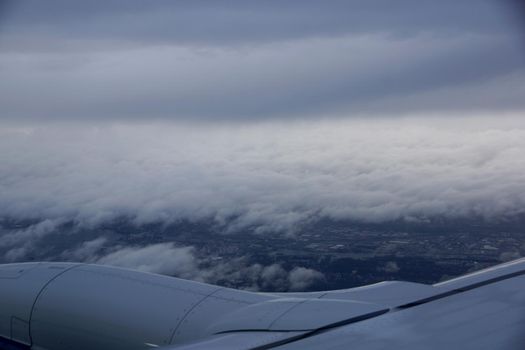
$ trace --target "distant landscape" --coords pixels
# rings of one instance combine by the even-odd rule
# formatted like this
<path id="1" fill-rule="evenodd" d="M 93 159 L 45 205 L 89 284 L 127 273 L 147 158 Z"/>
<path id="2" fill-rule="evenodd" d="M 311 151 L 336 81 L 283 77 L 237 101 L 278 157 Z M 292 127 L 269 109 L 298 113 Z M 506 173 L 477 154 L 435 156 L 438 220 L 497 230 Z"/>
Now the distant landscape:
<path id="1" fill-rule="evenodd" d="M 4 238 L 0 247 L 0 262 L 57 260 L 116 264 L 215 283 L 230 287 L 270 292 L 283 291 L 309 291 L 348 288 L 388 280 L 400 280 L 432 284 L 525 255 L 525 222 L 523 218 L 505 222 L 487 222 L 482 219 L 455 221 L 436 220 L 424 223 L 409 223 L 400 221 L 380 224 L 370 224 L 322 219 L 302 225 L 292 234 L 270 233 L 258 234 L 245 229 L 240 232 L 224 232 L 224 227 L 211 221 L 197 222 L 181 222 L 168 225 L 162 224 L 135 225 L 124 219 L 96 227 L 80 229 L 68 222 L 48 229 L 43 222 L 1 219 L 1 234 Z M 45 239 L 33 238 L 33 244 L 22 251 L 9 246 L 5 237 L 38 231 L 45 232 Z M 155 266 L 156 254 L 166 254 L 167 266 Z M 294 277 L 289 274 L 299 267 L 303 270 Z M 289 281 L 290 277 L 296 278 L 295 282 Z"/>

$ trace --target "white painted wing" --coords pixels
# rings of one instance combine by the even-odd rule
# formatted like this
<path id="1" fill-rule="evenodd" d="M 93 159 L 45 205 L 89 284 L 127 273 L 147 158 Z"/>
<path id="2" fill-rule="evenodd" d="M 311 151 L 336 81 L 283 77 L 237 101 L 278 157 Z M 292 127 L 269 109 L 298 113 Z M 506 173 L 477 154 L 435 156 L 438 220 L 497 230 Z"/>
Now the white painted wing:
<path id="1" fill-rule="evenodd" d="M 237 341 L 248 335 L 242 332 L 231 332 L 225 333 L 229 338 L 217 338 L 217 348 L 213 343 L 193 344 L 187 347 L 173 348 L 186 350 L 215 349 L 227 349 L 229 345 L 242 344 L 244 349 L 279 349 L 286 350 L 331 349 L 335 350 L 358 349 L 366 350 L 395 349 L 413 350 L 426 349 L 446 350 L 459 349 L 514 350 L 525 349 L 525 258 L 456 279 L 430 286 L 399 282 L 383 283 L 349 290 L 324 293 L 294 293 L 293 297 L 314 298 L 336 298 L 366 301 L 388 306 L 388 311 L 362 320 L 350 320 L 346 324 L 321 327 L 320 329 L 287 336 L 280 334 L 281 339 L 272 344 L 250 346 Z M 259 334 L 249 334 L 250 338 L 255 341 L 272 332 L 263 332 Z M 305 314 L 295 317 L 316 318 L 316 314 Z"/>

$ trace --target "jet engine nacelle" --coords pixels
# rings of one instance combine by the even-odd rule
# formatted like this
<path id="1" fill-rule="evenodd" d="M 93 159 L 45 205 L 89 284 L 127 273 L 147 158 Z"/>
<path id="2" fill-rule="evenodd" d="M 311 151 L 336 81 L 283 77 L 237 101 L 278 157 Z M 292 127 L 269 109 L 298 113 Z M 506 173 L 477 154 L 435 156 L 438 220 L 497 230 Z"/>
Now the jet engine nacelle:
<path id="1" fill-rule="evenodd" d="M 207 325 L 220 316 L 245 306 L 270 299 L 271 297 L 158 275 L 104 266 L 64 263 L 25 263 L 0 266 L 0 337 L 38 349 L 54 350 L 69 349 L 87 350 L 100 349 L 142 349 L 182 342 L 205 335 Z"/>

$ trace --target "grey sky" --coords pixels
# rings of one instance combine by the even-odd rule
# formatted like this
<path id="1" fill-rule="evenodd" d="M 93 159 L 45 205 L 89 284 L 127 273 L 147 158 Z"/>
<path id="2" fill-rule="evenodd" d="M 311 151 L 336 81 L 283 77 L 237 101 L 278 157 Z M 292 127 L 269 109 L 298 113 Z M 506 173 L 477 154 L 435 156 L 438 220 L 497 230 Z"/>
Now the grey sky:
<path id="1" fill-rule="evenodd" d="M 143 120 L 158 119 L 181 120 L 259 120 L 335 116 L 420 114 L 451 111 L 465 113 L 484 111 L 521 110 L 525 107 L 525 89 L 521 83 L 525 77 L 525 54 L 519 9 L 515 2 L 490 0 L 442 1 L 411 0 L 395 1 L 110 1 L 23 1 L 2 2 L 0 20 L 0 118 L 6 120 Z"/>
<path id="2" fill-rule="evenodd" d="M 115 1 L 93 2 L 54 0 L 44 2 L 36 0 L 7 2 L 5 21 L 7 30 L 12 33 L 47 34 L 57 37 L 79 39 L 127 40 L 144 44 L 163 42 L 178 44 L 206 45 L 211 44 L 220 45 L 236 43 L 252 43 L 314 37 L 376 32 L 405 36 L 412 36 L 425 31 L 444 34 L 465 32 L 486 33 L 502 33 L 514 25 L 510 20 L 510 12 L 516 9 L 510 2 L 486 0 L 445 1 L 407 0 L 393 2 L 386 0 L 352 1 L 328 1 L 322 2 L 310 0 L 296 1 L 165 1 Z"/>

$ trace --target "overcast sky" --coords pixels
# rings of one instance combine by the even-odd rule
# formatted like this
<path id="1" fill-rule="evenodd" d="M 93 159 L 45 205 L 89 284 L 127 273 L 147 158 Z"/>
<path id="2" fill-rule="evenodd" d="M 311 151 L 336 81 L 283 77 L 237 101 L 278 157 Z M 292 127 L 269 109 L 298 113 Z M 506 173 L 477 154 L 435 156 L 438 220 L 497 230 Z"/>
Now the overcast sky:
<path id="1" fill-rule="evenodd" d="M 0 0 L 0 118 L 6 121 L 117 120 L 254 121 L 334 117 L 419 115 L 454 112 L 455 115 L 483 111 L 522 110 L 525 105 L 525 51 L 519 1 L 485 0 L 458 0 L 272 1 L 140 1 Z"/>

